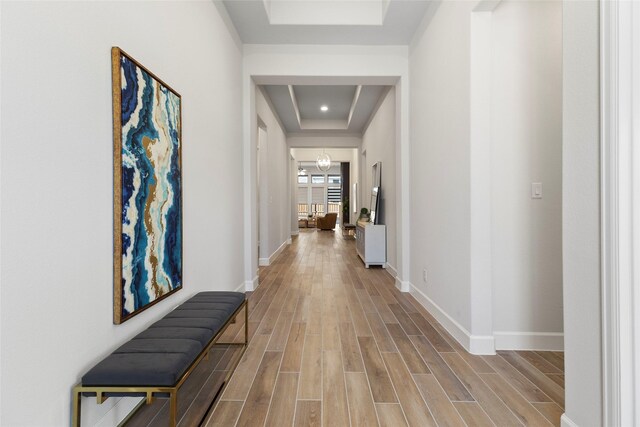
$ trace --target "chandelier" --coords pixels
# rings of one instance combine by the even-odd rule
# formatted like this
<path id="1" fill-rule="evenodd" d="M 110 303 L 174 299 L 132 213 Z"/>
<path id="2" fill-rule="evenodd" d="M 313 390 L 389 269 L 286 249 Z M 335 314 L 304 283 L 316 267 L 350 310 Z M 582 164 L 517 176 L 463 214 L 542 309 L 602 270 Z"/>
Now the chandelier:
<path id="1" fill-rule="evenodd" d="M 323 153 L 317 157 L 316 163 L 316 167 L 321 171 L 325 172 L 328 171 L 331 167 L 331 157 L 327 154 L 326 154 L 324 149 L 323 148 Z"/>

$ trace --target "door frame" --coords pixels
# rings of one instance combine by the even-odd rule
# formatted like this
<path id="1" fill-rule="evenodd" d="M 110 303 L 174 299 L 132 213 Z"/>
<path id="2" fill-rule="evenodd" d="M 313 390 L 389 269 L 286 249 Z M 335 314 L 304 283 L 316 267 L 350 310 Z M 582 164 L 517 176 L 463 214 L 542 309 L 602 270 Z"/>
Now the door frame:
<path id="1" fill-rule="evenodd" d="M 615 1 L 600 2 L 601 63 L 601 197 L 602 301 L 603 425 L 617 426 L 640 425 L 640 410 L 635 404 L 640 397 L 640 281 L 640 122 L 637 117 L 640 112 L 640 3 Z"/>

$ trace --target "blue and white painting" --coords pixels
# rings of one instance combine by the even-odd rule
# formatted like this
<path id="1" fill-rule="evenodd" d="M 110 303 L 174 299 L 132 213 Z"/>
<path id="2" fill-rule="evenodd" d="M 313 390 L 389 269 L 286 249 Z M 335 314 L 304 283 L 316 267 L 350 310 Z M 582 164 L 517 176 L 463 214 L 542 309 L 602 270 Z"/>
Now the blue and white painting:
<path id="1" fill-rule="evenodd" d="M 120 51 L 121 133 L 121 241 L 115 243 L 121 247 L 121 314 L 120 323 L 155 301 L 182 287 L 181 126 L 181 97 L 166 86 Z"/>

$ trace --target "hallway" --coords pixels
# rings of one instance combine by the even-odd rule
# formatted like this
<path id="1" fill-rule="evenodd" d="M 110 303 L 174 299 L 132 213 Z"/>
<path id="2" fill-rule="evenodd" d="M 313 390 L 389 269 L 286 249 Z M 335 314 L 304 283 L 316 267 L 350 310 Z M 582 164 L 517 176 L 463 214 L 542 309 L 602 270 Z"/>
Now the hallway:
<path id="1" fill-rule="evenodd" d="M 473 356 L 468 353 L 410 296 L 396 290 L 392 277 L 383 269 L 366 269 L 356 254 L 354 240 L 344 240 L 339 232 L 308 230 L 300 233 L 271 266 L 260 268 L 260 286 L 250 296 L 249 330 L 251 336 L 250 345 L 208 421 L 206 425 L 238 426 L 285 425 L 369 426 L 374 425 L 400 426 L 408 424 L 414 426 L 559 425 L 564 403 L 564 355 L 556 352 L 501 352 L 494 356 Z M 233 331 L 238 331 L 242 325 L 234 325 Z"/>

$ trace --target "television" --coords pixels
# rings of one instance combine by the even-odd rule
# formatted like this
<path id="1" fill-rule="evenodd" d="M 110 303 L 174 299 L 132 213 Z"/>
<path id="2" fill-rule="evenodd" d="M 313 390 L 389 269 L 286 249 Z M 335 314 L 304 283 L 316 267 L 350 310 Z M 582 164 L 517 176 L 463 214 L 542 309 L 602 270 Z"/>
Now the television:
<path id="1" fill-rule="evenodd" d="M 370 199 L 370 222 L 374 224 L 380 224 L 380 213 L 381 179 L 381 162 L 376 162 L 372 167 L 372 189 Z"/>

